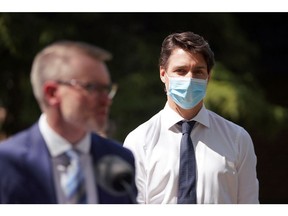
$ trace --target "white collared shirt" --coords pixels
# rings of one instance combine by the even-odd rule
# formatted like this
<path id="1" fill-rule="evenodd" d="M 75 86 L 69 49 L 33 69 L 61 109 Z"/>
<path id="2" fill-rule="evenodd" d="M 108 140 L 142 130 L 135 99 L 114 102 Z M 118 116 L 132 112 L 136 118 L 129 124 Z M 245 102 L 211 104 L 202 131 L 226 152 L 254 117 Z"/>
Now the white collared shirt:
<path id="1" fill-rule="evenodd" d="M 191 134 L 192 141 L 194 145 L 197 167 L 197 203 L 202 204 L 217 203 L 221 204 L 254 203 L 259 203 L 258 195 L 259 187 L 256 172 L 256 157 L 252 141 L 250 135 L 241 127 L 206 109 L 205 105 L 193 119 L 196 123 Z M 138 190 L 137 202 L 145 204 L 153 203 L 156 204 L 177 203 L 177 198 L 179 166 L 180 144 L 182 135 L 180 128 L 177 123 L 183 119 L 179 114 L 174 111 L 166 104 L 163 110 L 128 134 L 124 142 L 124 146 L 132 150 L 136 160 L 136 183 Z"/>
<path id="2" fill-rule="evenodd" d="M 59 170 L 61 165 L 59 163 L 59 157 L 67 151 L 72 149 L 72 144 L 58 134 L 48 125 L 45 114 L 41 114 L 39 121 L 39 126 L 41 134 L 42 134 L 52 159 L 54 177 L 55 187 L 58 203 L 64 203 L 65 198 L 59 182 Z M 80 162 L 83 169 L 86 181 L 86 188 L 88 199 L 88 204 L 94 204 L 98 203 L 98 198 L 96 192 L 96 187 L 93 169 L 92 159 L 90 154 L 91 138 L 91 134 L 87 133 L 85 137 L 75 144 L 75 149 L 77 149 L 80 154 Z"/>

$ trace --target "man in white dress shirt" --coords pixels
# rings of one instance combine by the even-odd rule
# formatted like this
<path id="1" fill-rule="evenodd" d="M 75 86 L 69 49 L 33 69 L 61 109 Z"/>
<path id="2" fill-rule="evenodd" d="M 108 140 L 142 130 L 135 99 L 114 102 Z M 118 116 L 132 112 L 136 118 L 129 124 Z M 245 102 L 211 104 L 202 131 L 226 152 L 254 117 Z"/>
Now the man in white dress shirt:
<path id="1" fill-rule="evenodd" d="M 211 71 L 214 64 L 214 55 L 207 42 L 200 36 L 191 32 L 183 32 L 169 35 L 163 42 L 159 61 L 161 81 L 165 84 L 165 89 L 167 93 L 167 102 L 163 110 L 128 134 L 124 142 L 124 146 L 130 149 L 134 154 L 136 162 L 136 183 L 138 190 L 137 202 L 145 204 L 160 204 L 177 203 L 180 156 L 180 143 L 182 135 L 180 127 L 177 123 L 183 120 L 189 121 L 193 119 L 196 123 L 190 135 L 194 146 L 196 158 L 196 196 L 197 204 L 259 204 L 259 185 L 256 172 L 256 164 L 257 160 L 250 135 L 243 128 L 207 109 L 203 103 L 207 85 L 211 76 Z"/>

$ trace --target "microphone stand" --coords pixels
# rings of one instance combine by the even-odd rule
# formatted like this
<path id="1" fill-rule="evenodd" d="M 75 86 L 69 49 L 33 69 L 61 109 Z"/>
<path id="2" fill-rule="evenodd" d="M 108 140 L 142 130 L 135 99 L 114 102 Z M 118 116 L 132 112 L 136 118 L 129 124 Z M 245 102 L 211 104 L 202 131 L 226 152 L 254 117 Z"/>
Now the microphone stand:
<path id="1" fill-rule="evenodd" d="M 126 182 L 128 181 L 122 180 L 120 183 L 121 185 L 127 193 L 129 198 L 131 199 L 129 200 L 133 203 L 131 204 L 138 204 L 136 199 L 133 193 L 132 187 Z"/>

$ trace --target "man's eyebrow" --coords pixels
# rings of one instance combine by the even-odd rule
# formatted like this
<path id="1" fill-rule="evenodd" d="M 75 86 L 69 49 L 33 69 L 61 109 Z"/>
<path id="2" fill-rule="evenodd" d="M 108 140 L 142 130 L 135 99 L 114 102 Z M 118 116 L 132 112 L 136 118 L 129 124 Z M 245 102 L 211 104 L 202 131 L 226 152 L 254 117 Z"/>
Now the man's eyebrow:
<path id="1" fill-rule="evenodd" d="M 193 67 L 193 69 L 207 69 L 207 66 L 205 65 L 201 65 Z"/>
<path id="2" fill-rule="evenodd" d="M 183 65 L 176 65 L 171 68 L 173 69 L 185 69 L 189 66 Z"/>

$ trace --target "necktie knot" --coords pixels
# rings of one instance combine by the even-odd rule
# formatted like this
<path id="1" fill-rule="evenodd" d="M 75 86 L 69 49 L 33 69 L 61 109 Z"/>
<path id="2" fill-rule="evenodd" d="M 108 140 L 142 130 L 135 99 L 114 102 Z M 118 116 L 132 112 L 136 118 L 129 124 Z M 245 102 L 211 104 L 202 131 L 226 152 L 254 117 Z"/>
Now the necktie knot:
<path id="1" fill-rule="evenodd" d="M 71 149 L 65 152 L 66 156 L 68 156 L 69 160 L 72 161 L 79 161 L 79 155 L 77 151 L 73 149 Z"/>
<path id="2" fill-rule="evenodd" d="M 182 121 L 182 134 L 190 134 L 194 126 L 195 122 L 196 121 Z"/>

